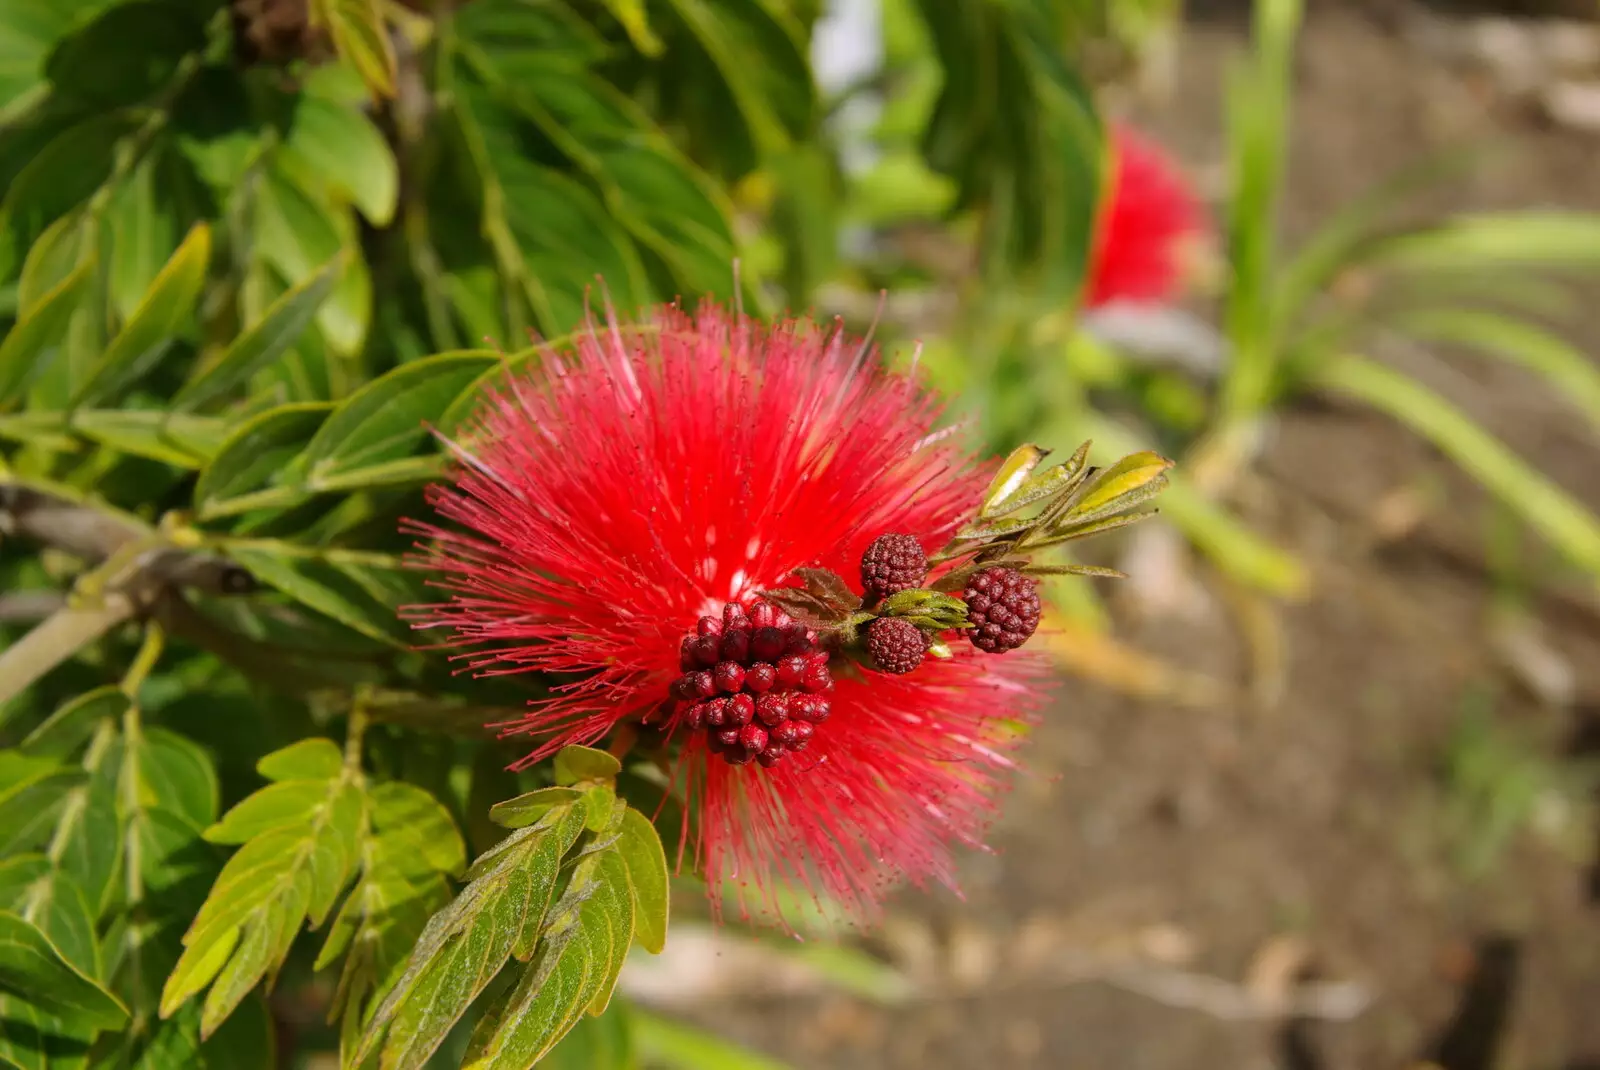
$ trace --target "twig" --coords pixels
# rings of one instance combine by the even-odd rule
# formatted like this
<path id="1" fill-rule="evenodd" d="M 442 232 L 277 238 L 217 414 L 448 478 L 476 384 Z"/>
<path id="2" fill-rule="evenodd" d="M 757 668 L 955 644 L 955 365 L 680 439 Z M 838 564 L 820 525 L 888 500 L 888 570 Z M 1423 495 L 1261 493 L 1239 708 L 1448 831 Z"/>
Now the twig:
<path id="1" fill-rule="evenodd" d="M 67 604 L 66 598 L 62 593 L 52 590 L 30 590 L 0 595 L 0 624 L 33 623 L 47 618 Z"/>
<path id="2" fill-rule="evenodd" d="M 133 599 L 113 593 L 96 606 L 83 608 L 67 607 L 60 609 L 0 654 L 0 704 L 7 702 L 84 646 L 134 615 L 137 608 Z"/>

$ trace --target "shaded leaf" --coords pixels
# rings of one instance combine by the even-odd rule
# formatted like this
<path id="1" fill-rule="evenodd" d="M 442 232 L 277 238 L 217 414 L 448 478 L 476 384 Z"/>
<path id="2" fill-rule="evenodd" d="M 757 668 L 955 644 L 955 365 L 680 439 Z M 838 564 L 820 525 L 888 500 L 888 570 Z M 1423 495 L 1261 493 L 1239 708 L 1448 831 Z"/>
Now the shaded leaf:
<path id="1" fill-rule="evenodd" d="M 83 693 L 63 704 L 48 718 L 26 736 L 18 748 L 23 754 L 33 757 L 63 761 L 79 750 L 88 741 L 102 721 L 119 719 L 128 706 L 128 699 L 120 688 L 109 685 Z"/>
<path id="2" fill-rule="evenodd" d="M 72 402 L 74 409 L 117 394 L 144 375 L 164 353 L 177 333 L 192 314 L 199 297 L 209 263 L 211 248 L 209 225 L 196 224 L 146 292 L 134 314 L 112 340 L 76 392 Z"/>
<path id="3" fill-rule="evenodd" d="M 342 251 L 332 260 L 282 294 L 266 311 L 261 319 L 237 336 L 220 358 L 206 366 L 179 391 L 172 403 L 176 409 L 198 408 L 229 393 L 281 356 L 301 338 L 322 305 L 332 293 L 346 266 L 348 254 Z"/>
<path id="4" fill-rule="evenodd" d="M 14 913 L 0 911 L 0 990 L 12 997 L 66 1021 L 103 1029 L 118 1029 L 128 1020 L 128 1011 L 114 996 L 70 964 L 43 932 Z"/>
<path id="5" fill-rule="evenodd" d="M 368 383 L 339 406 L 319 430 L 304 454 L 311 485 L 325 486 L 337 479 L 340 486 L 360 486 L 361 471 L 409 457 L 427 437 L 426 424 L 436 420 L 477 377 L 501 359 L 494 353 L 462 352 L 442 355 L 408 363 Z"/>
<path id="6" fill-rule="evenodd" d="M 215 453 L 210 463 L 201 472 L 194 489 L 195 509 L 202 520 L 229 515 L 251 508 L 251 492 L 257 491 L 288 472 L 290 463 L 308 444 L 333 408 L 328 402 L 306 402 L 275 407 L 258 414 L 237 428 Z"/>

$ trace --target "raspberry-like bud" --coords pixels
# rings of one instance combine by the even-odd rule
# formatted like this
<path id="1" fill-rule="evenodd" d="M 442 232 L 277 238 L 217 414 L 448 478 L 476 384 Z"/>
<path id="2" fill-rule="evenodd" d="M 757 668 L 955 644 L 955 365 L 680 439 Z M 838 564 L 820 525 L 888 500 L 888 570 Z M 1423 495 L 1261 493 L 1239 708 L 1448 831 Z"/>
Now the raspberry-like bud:
<path id="1" fill-rule="evenodd" d="M 741 727 L 750 723 L 754 716 L 756 707 L 755 700 L 750 694 L 741 693 L 729 697 L 724 720 L 726 725 Z"/>
<path id="2" fill-rule="evenodd" d="M 863 588 L 869 598 L 881 599 L 901 591 L 920 587 L 926 577 L 928 568 L 927 557 L 919 541 L 913 535 L 889 533 L 878 537 L 869 545 L 861 560 L 861 577 Z"/>
<path id="3" fill-rule="evenodd" d="M 905 674 L 914 671 L 922 662 L 928 646 L 928 640 L 922 631 L 908 620 L 895 617 L 881 617 L 874 620 L 867 626 L 866 647 L 873 660 L 881 671 L 892 674 Z"/>
<path id="4" fill-rule="evenodd" d="M 973 645 L 986 652 L 1001 653 L 1022 646 L 1034 633 L 1040 621 L 1041 608 L 1036 581 L 1013 568 L 991 567 L 977 573 L 969 579 L 963 595 L 971 625 L 968 635 Z"/>

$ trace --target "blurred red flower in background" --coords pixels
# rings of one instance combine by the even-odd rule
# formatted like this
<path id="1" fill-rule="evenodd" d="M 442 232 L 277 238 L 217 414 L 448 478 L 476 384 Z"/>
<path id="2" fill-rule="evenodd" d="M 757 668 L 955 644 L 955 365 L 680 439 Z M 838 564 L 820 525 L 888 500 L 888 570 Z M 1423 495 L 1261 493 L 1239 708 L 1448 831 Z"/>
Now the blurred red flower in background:
<path id="1" fill-rule="evenodd" d="M 1116 301 L 1161 302 L 1174 297 L 1182 282 L 1185 247 L 1203 234 L 1206 220 L 1198 197 L 1177 165 L 1154 143 L 1125 126 L 1115 126 L 1111 133 L 1111 155 L 1106 192 L 1092 253 L 1084 304 L 1092 308 Z"/>

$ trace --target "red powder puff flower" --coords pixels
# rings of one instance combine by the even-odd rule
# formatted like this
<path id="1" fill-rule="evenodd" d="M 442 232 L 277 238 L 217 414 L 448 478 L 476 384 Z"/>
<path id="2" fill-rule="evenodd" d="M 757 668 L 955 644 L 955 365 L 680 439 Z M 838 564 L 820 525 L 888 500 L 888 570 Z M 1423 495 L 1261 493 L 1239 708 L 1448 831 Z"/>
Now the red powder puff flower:
<path id="1" fill-rule="evenodd" d="M 1181 280 L 1183 246 L 1198 236 L 1203 226 L 1203 211 L 1185 177 L 1159 147 L 1126 127 L 1112 128 L 1111 158 L 1105 202 L 1098 226 L 1086 291 L 1086 305 L 1094 308 L 1117 300 L 1157 302 L 1170 298 Z"/>
<path id="2" fill-rule="evenodd" d="M 771 327 L 707 306 L 695 316 L 665 307 L 643 325 L 584 333 L 569 356 L 551 351 L 487 402 L 459 448 L 454 483 L 433 487 L 430 502 L 453 527 L 417 526 L 447 601 L 420 609 L 418 627 L 444 627 L 478 673 L 551 673 L 560 682 L 503 733 L 535 736 L 540 743 L 519 765 L 534 763 L 567 744 L 596 742 L 623 720 L 644 720 L 680 745 L 679 771 L 697 832 L 688 847 L 709 879 L 714 905 L 730 890 L 746 910 L 781 919 L 785 885 L 824 896 L 858 921 L 870 918 L 887 887 L 901 880 L 950 882 L 952 842 L 976 843 L 992 816 L 1009 769 L 1014 726 L 1038 704 L 1042 670 L 1025 654 L 994 657 L 957 642 L 953 656 L 899 677 L 829 662 L 815 635 L 756 597 L 809 566 L 830 569 L 857 585 L 863 551 L 884 532 L 908 533 L 935 550 L 972 514 L 988 476 L 935 428 L 940 404 L 911 379 L 883 371 L 870 347 L 803 321 Z"/>

